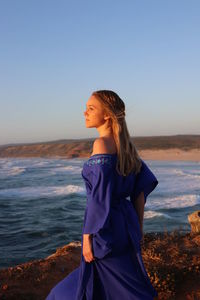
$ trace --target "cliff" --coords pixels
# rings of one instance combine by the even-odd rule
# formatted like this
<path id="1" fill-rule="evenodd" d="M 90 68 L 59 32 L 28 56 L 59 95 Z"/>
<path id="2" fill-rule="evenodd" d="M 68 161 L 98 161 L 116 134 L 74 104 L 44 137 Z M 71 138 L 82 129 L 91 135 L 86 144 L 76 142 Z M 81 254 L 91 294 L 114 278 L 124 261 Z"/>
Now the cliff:
<path id="1" fill-rule="evenodd" d="M 144 240 L 142 246 L 142 254 L 144 263 L 153 285 L 157 290 L 159 295 L 158 299 L 182 300 L 185 299 L 192 300 L 200 299 L 200 235 L 192 233 L 183 234 L 177 231 L 170 232 L 156 233 L 150 233 L 144 234 Z M 6 269 L 0 270 L 0 299 L 5 300 L 44 300 L 52 287 L 70 273 L 74 268 L 78 267 L 80 263 L 81 247 L 80 242 L 73 242 L 57 250 L 56 253 L 46 258 L 26 263 Z"/>

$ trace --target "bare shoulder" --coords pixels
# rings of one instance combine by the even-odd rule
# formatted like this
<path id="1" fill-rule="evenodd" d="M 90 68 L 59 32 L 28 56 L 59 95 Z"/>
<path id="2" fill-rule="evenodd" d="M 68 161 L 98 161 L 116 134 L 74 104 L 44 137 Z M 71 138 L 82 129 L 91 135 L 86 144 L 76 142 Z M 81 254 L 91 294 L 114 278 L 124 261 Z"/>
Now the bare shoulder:
<path id="1" fill-rule="evenodd" d="M 94 155 L 95 154 L 107 153 L 106 144 L 105 139 L 102 137 L 100 137 L 96 139 L 95 140 L 93 144 L 93 150 L 92 154 Z"/>
<path id="2" fill-rule="evenodd" d="M 110 142 L 104 137 L 100 137 L 96 139 L 95 140 L 93 144 L 93 148 L 92 155 L 97 154 L 111 153 L 115 152 L 115 150 Z"/>

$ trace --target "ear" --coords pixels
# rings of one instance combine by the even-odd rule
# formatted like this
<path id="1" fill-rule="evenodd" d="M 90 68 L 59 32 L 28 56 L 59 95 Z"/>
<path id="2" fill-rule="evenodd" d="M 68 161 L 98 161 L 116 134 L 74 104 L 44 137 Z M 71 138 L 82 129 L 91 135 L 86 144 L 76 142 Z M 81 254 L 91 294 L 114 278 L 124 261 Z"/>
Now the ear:
<path id="1" fill-rule="evenodd" d="M 108 114 L 104 113 L 104 120 L 109 120 L 110 118 L 110 116 Z"/>
<path id="2" fill-rule="evenodd" d="M 110 116 L 104 116 L 105 121 L 106 120 L 109 120 L 110 118 Z"/>
<path id="3" fill-rule="evenodd" d="M 106 125 L 111 126 L 112 122 L 111 124 L 111 117 L 107 115 L 105 117 L 104 115 L 104 120 L 108 122 L 108 124 Z"/>

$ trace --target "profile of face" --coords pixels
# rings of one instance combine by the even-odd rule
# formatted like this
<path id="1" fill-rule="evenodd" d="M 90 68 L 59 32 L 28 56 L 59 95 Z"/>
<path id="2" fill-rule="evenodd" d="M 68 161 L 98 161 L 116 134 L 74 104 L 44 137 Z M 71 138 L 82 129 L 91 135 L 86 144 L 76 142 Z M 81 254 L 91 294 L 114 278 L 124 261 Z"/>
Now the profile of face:
<path id="1" fill-rule="evenodd" d="M 85 121 L 86 127 L 89 128 L 95 127 L 97 128 L 105 123 L 109 117 L 106 114 L 103 108 L 101 103 L 96 97 L 92 95 L 88 100 L 86 104 L 86 110 L 84 111 Z"/>

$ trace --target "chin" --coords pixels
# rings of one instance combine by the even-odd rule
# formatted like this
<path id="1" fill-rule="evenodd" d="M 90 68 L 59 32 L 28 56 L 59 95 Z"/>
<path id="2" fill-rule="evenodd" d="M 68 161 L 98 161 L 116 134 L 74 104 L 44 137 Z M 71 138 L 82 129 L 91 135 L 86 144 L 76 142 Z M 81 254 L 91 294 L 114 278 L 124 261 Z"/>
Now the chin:
<path id="1" fill-rule="evenodd" d="M 87 123 L 89 122 L 85 122 L 85 127 L 87 128 L 91 126 Z"/>
<path id="2" fill-rule="evenodd" d="M 87 128 L 91 128 L 94 127 L 94 124 L 90 123 L 92 122 L 87 121 L 86 120 L 85 125 Z"/>

